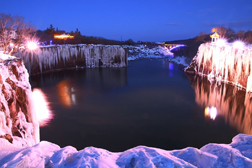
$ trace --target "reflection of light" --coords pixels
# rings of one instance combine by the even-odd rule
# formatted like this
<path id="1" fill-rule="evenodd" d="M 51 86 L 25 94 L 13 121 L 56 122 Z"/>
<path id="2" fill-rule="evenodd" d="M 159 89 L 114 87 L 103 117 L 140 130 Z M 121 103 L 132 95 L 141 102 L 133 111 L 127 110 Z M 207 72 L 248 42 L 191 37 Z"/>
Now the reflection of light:
<path id="1" fill-rule="evenodd" d="M 74 104 L 76 104 L 76 98 L 74 92 L 75 90 L 72 86 L 70 89 L 68 82 L 66 81 L 61 81 L 58 85 L 57 84 L 58 90 L 60 101 L 64 106 L 69 107 L 73 105 Z"/>
<path id="2" fill-rule="evenodd" d="M 29 50 L 34 50 L 38 48 L 37 44 L 34 42 L 31 41 L 27 43 L 27 46 Z"/>
<path id="3" fill-rule="evenodd" d="M 240 49 L 244 48 L 244 43 L 241 41 L 236 41 L 233 43 L 233 47 L 239 49 Z"/>
<path id="4" fill-rule="evenodd" d="M 173 63 L 169 63 L 169 70 L 173 70 Z"/>
<path id="5" fill-rule="evenodd" d="M 36 113 L 37 119 L 39 123 L 40 126 L 46 126 L 48 123 L 53 117 L 52 113 L 49 108 L 48 103 L 46 99 L 46 97 L 40 89 L 33 89 L 33 90 L 32 94 L 34 107 L 33 107 Z"/>
<path id="6" fill-rule="evenodd" d="M 211 108 L 207 107 L 205 109 L 205 116 L 211 117 L 209 118 L 214 120 L 215 120 L 215 119 L 217 115 L 217 109 L 214 107 L 209 107 Z"/>

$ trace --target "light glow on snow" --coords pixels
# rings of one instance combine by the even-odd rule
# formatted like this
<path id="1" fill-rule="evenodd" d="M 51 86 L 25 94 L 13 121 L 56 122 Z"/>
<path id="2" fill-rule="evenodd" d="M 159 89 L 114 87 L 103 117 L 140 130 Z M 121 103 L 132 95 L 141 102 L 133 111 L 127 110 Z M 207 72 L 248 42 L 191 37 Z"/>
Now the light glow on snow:
<path id="1" fill-rule="evenodd" d="M 27 48 L 30 50 L 34 50 L 38 48 L 38 46 L 36 42 L 30 41 L 27 43 Z"/>
<path id="2" fill-rule="evenodd" d="M 219 38 L 216 42 L 215 44 L 221 47 L 226 45 L 227 44 L 227 40 L 223 38 Z"/>
<path id="3" fill-rule="evenodd" d="M 44 94 L 41 89 L 33 89 L 32 95 L 33 99 L 34 107 L 33 107 L 36 113 L 37 119 L 39 123 L 40 127 L 46 126 L 53 117 L 53 115 L 48 105 L 48 102 L 45 95 Z"/>
<path id="4" fill-rule="evenodd" d="M 215 120 L 215 119 L 217 115 L 217 111 L 216 107 L 206 107 L 205 110 L 205 117 L 210 117 L 210 119 Z"/>
<path id="5" fill-rule="evenodd" d="M 10 43 L 10 47 L 14 47 L 14 44 L 12 43 Z"/>
<path id="6" fill-rule="evenodd" d="M 233 44 L 233 47 L 239 49 L 243 49 L 245 45 L 244 42 L 243 42 L 239 40 L 237 42 L 236 40 Z"/>

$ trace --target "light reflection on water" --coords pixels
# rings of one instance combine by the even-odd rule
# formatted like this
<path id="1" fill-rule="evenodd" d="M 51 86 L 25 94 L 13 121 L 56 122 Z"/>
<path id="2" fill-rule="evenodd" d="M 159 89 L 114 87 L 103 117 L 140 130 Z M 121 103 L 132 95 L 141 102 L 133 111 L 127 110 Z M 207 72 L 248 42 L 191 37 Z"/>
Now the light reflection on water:
<path id="1" fill-rule="evenodd" d="M 205 107 L 205 116 L 210 118 L 214 120 L 216 118 L 217 114 L 225 119 L 226 123 L 235 128 L 241 133 L 252 134 L 252 100 L 250 94 L 230 84 L 223 84 L 211 83 L 205 78 L 197 76 L 193 76 L 189 75 L 190 82 L 195 91 L 195 99 L 196 103 L 202 107 Z"/>
<path id="2" fill-rule="evenodd" d="M 36 113 L 37 120 L 39 124 L 40 127 L 46 126 L 50 121 L 53 117 L 53 114 L 49 107 L 49 104 L 45 95 L 41 89 L 36 89 L 35 87 L 32 92 L 33 104 L 33 108 Z"/>
<path id="3" fill-rule="evenodd" d="M 76 99 L 75 90 L 73 86 L 72 88 L 69 82 L 70 81 L 65 80 L 62 81 L 57 84 L 59 99 L 62 105 L 64 105 L 66 107 L 71 107 L 71 106 L 76 104 Z"/>

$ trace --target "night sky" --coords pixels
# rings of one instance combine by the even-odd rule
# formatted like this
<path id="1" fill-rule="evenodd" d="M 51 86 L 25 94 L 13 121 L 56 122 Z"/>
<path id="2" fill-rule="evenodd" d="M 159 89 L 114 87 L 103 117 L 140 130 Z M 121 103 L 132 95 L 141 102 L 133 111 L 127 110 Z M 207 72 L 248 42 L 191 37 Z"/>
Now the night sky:
<path id="1" fill-rule="evenodd" d="M 59 30 L 74 31 L 78 28 L 82 35 L 91 36 L 97 36 L 115 40 L 126 40 L 131 39 L 135 40 L 157 42 L 190 38 L 197 36 L 201 32 L 205 32 L 210 33 L 212 28 L 218 26 L 230 27 L 236 31 L 243 30 L 247 31 L 252 29 L 252 0 L 214 0 L 210 1 L 202 0 L 129 0 L 125 1 L 121 0 L 0 0 L 0 13 L 23 16 L 27 22 L 30 22 L 38 28 L 36 29 L 44 30 L 52 24 L 54 28 L 58 27 Z"/>

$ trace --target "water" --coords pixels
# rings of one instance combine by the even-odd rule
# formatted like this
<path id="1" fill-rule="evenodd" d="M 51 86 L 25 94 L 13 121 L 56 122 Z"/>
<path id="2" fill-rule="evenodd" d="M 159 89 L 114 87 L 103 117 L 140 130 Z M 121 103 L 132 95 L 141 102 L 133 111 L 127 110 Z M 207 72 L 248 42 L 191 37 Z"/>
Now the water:
<path id="1" fill-rule="evenodd" d="M 46 95 L 52 114 L 47 119 L 47 123 L 40 128 L 41 139 L 55 143 L 62 147 L 70 145 L 75 147 L 80 150 L 86 147 L 91 146 L 102 148 L 115 152 L 123 151 L 141 145 L 160 148 L 168 150 L 185 148 L 189 146 L 199 148 L 208 143 L 230 143 L 233 137 L 244 130 L 238 128 L 236 123 L 231 124 L 224 112 L 219 112 L 219 106 L 217 106 L 217 115 L 214 120 L 204 114 L 205 107 L 210 106 L 214 106 L 214 103 L 208 102 L 209 98 L 202 99 L 203 103 L 198 96 L 204 93 L 204 88 L 200 79 L 195 80 L 190 76 L 188 77 L 183 71 L 181 67 L 162 59 L 130 61 L 129 63 L 130 67 L 125 68 L 84 69 L 55 72 L 39 76 L 35 76 L 31 78 L 32 87 L 40 89 Z M 206 91 L 206 97 L 209 95 Z M 233 103 L 233 101 L 227 103 Z"/>

